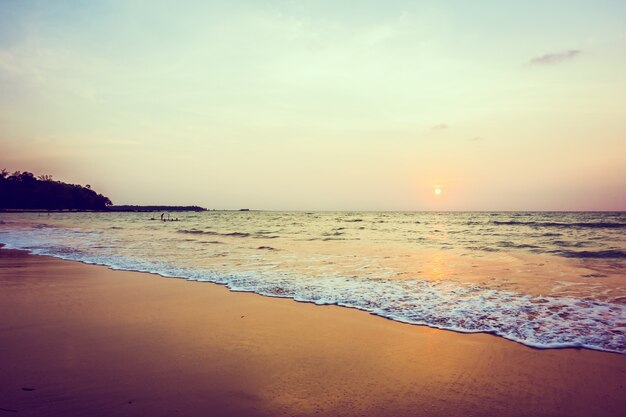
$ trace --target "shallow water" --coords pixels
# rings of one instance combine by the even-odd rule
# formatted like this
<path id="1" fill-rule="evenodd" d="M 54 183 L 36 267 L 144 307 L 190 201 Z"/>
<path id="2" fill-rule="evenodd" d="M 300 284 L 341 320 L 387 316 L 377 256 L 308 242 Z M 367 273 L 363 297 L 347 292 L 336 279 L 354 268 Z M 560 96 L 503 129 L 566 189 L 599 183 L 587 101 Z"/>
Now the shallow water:
<path id="1" fill-rule="evenodd" d="M 232 289 L 323 304 L 334 304 L 361 309 L 393 320 L 464 332 L 488 332 L 538 348 L 579 347 L 626 353 L 626 213 L 524 213 L 294 212 L 214 212 L 171 214 L 180 221 L 160 222 L 160 213 L 20 213 L 0 213 L 0 241 L 11 248 L 25 249 L 34 253 L 106 265 L 113 268 L 154 272 L 162 275 L 226 284 Z"/>

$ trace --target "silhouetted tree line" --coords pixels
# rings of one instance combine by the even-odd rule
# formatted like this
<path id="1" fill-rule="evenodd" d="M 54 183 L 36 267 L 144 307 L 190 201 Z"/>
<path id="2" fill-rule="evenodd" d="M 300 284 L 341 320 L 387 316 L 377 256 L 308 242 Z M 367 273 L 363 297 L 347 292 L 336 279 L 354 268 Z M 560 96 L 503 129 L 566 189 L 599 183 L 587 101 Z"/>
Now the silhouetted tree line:
<path id="1" fill-rule="evenodd" d="M 36 177 L 32 173 L 17 171 L 10 175 L 4 168 L 0 173 L 0 209 L 36 209 L 59 210 L 105 210 L 112 204 L 109 198 L 93 191 L 89 185 L 84 186 L 64 183 L 60 181 L 54 181 L 50 175 L 43 175 Z"/>

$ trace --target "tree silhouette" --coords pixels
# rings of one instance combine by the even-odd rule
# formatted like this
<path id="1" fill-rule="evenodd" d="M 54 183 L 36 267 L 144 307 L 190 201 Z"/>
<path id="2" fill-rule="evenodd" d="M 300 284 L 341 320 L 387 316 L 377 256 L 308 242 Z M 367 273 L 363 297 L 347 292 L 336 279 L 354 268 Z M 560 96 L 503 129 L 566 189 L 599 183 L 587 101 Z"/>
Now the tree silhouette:
<path id="1" fill-rule="evenodd" d="M 37 177 L 29 172 L 14 171 L 10 176 L 5 168 L 0 173 L 0 209 L 35 209 L 62 210 L 66 209 L 75 210 L 106 210 L 112 203 L 108 197 L 99 194 L 87 187 L 52 180 L 52 175 L 41 175 Z"/>

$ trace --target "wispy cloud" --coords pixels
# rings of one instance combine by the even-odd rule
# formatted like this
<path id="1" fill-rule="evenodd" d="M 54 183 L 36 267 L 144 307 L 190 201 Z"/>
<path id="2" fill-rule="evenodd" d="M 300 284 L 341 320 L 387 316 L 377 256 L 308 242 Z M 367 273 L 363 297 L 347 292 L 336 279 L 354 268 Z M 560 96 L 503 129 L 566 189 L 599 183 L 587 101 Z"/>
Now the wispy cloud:
<path id="1" fill-rule="evenodd" d="M 484 140 L 484 138 L 479 136 L 475 136 L 477 137 L 473 137 L 469 139 L 470 141 L 475 142 L 479 142 Z"/>
<path id="2" fill-rule="evenodd" d="M 547 54 L 534 58 L 529 61 L 529 64 L 534 65 L 546 65 L 557 64 L 574 58 L 582 52 L 579 50 L 568 50 L 563 52 L 551 53 Z"/>
<path id="3" fill-rule="evenodd" d="M 449 128 L 449 125 L 445 123 L 441 123 L 436 125 L 435 125 L 431 127 L 431 130 L 438 131 L 444 130 Z"/>

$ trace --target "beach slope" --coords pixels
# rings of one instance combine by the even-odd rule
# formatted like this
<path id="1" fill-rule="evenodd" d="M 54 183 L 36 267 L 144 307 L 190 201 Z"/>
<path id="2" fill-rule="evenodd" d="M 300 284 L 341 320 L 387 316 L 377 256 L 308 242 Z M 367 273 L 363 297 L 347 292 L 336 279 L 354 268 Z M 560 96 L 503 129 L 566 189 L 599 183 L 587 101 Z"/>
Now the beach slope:
<path id="1" fill-rule="evenodd" d="M 243 293 L 234 293 L 219 285 L 165 278 L 143 273 L 115 271 L 103 268 L 0 248 L 0 415 L 30 416 L 314 416 L 617 416 L 626 414 L 626 355 L 573 349 L 536 350 L 487 334 L 468 335 L 402 324 L 345 308 L 313 305 Z"/>

